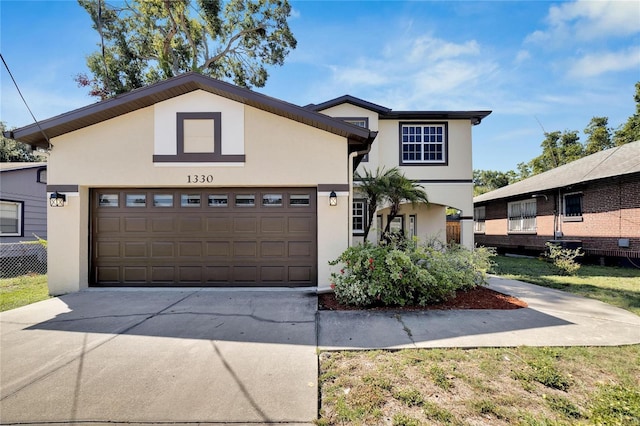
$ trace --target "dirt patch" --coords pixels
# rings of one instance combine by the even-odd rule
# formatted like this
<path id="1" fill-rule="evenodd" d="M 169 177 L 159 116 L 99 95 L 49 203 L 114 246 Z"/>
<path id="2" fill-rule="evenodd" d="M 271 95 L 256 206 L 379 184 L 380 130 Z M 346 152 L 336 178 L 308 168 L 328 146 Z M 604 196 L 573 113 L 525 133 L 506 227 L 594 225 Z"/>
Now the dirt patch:
<path id="1" fill-rule="evenodd" d="M 455 298 L 442 303 L 425 306 L 407 306 L 401 307 L 397 306 L 393 307 L 377 306 L 366 308 L 366 310 L 400 310 L 407 311 L 430 310 L 449 310 L 472 309 L 489 309 L 506 310 L 523 308 L 528 306 L 524 301 L 495 291 L 484 287 L 478 287 L 471 290 L 457 292 Z M 320 310 L 364 310 L 362 308 L 344 305 L 338 303 L 333 293 L 318 294 L 318 306 Z"/>

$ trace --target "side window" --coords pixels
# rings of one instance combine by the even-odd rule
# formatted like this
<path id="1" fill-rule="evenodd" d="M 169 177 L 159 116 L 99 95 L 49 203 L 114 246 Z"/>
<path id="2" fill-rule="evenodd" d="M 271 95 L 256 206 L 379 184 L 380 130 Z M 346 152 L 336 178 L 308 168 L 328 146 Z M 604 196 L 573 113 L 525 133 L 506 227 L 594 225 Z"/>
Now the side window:
<path id="1" fill-rule="evenodd" d="M 4 201 L 0 201 L 0 236 L 23 236 L 23 203 L 14 201 Z"/>
<path id="2" fill-rule="evenodd" d="M 583 213 L 583 193 L 573 193 L 571 194 L 565 194 L 563 202 L 563 215 L 566 220 L 581 220 Z"/>
<path id="3" fill-rule="evenodd" d="M 354 234 L 363 234 L 365 229 L 366 213 L 366 200 L 362 199 L 354 199 L 352 208 L 353 210 L 352 215 L 353 221 L 353 225 L 352 229 Z"/>

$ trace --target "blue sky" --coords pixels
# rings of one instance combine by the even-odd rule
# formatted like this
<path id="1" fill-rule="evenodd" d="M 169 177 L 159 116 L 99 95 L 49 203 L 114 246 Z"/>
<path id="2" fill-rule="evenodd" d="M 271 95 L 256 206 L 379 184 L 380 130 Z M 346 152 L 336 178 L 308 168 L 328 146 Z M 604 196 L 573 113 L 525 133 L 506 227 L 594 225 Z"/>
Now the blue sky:
<path id="1" fill-rule="evenodd" d="M 540 154 L 544 131 L 583 130 L 593 116 L 608 116 L 611 127 L 619 127 L 635 112 L 634 85 L 640 78 L 640 1 L 572 1 L 568 2 L 524 1 L 294 1 L 290 25 L 299 45 L 287 58 L 284 66 L 271 68 L 267 85 L 256 91 L 300 105 L 320 102 L 348 94 L 397 110 L 493 110 L 492 114 L 473 130 L 474 168 L 508 171 Z M 41 120 L 96 102 L 73 82 L 73 76 L 86 70 L 85 57 L 96 49 L 99 39 L 86 12 L 74 0 L 22 1 L 0 0 L 0 49 L 36 118 Z M 1 75 L 0 119 L 10 127 L 19 127 L 33 122 L 3 67 Z"/>

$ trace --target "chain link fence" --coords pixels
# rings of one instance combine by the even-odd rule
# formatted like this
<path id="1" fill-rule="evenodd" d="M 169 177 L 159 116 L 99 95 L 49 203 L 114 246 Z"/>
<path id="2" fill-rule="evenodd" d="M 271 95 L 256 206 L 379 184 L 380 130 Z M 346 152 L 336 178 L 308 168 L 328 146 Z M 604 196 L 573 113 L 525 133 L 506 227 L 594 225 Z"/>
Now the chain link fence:
<path id="1" fill-rule="evenodd" d="M 28 241 L 30 242 L 6 243 L 0 243 L 0 278 L 7 278 L 19 276 L 27 274 L 47 274 L 47 249 L 44 245 L 37 241 Z"/>

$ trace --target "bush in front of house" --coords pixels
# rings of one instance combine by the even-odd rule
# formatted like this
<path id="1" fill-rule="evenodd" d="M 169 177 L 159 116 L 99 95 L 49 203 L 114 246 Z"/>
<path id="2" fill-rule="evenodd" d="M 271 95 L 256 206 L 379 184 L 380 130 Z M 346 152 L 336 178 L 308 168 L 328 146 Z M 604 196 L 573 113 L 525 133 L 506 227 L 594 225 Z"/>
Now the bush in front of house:
<path id="1" fill-rule="evenodd" d="M 581 266 L 575 259 L 584 255 L 579 248 L 574 249 L 564 248 L 556 244 L 547 241 L 546 245 L 547 249 L 546 256 L 552 261 L 558 272 L 562 275 L 576 275 Z"/>
<path id="2" fill-rule="evenodd" d="M 467 290 L 486 283 L 486 272 L 491 265 L 491 259 L 493 252 L 485 248 L 467 249 L 461 246 L 444 247 L 432 242 L 418 245 L 415 241 L 400 240 L 378 245 L 367 243 L 350 247 L 335 260 L 328 263 L 341 266 L 340 271 L 331 274 L 332 284 L 338 303 L 363 307 L 375 305 L 394 306 L 417 305 L 422 306 L 447 300 L 453 297 L 458 290 Z"/>

